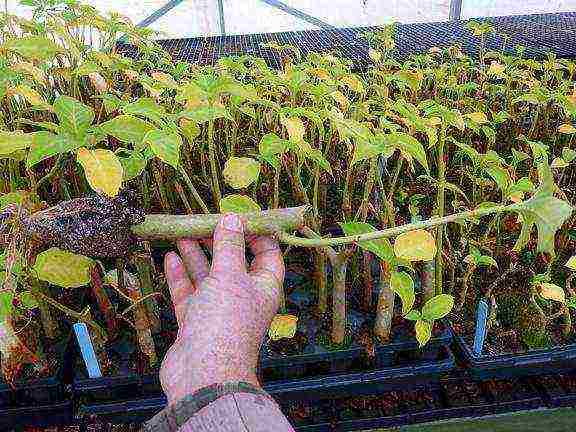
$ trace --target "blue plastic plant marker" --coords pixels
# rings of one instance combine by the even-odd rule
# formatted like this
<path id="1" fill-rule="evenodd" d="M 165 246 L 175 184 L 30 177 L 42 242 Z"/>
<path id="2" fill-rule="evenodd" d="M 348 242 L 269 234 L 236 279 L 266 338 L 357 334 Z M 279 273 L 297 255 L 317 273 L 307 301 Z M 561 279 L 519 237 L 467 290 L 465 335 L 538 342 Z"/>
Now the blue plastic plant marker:
<path id="1" fill-rule="evenodd" d="M 473 351 L 476 356 L 481 355 L 487 331 L 487 324 L 489 312 L 489 307 L 487 302 L 483 298 L 478 304 L 476 324 L 474 343 Z"/>
<path id="2" fill-rule="evenodd" d="M 90 378 L 97 378 L 102 377 L 101 371 L 95 351 L 87 327 L 85 323 L 75 323 L 73 326 L 78 343 L 80 347 L 81 353 L 87 369 Z"/>

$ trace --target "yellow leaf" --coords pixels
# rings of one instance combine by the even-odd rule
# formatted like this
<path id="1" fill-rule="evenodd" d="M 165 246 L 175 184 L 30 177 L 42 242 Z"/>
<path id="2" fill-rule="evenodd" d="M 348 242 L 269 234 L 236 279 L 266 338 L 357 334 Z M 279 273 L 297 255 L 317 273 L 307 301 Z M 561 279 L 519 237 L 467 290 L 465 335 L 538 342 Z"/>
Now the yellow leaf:
<path id="1" fill-rule="evenodd" d="M 371 48 L 370 50 L 369 48 L 369 55 L 370 59 L 376 63 L 380 62 L 382 58 L 382 53 L 379 51 Z"/>
<path id="2" fill-rule="evenodd" d="M 89 150 L 85 148 L 79 148 L 77 155 L 78 162 L 83 166 L 88 182 L 93 189 L 98 192 L 113 197 L 117 195 L 120 189 L 123 177 L 123 168 L 117 156 L 111 151 L 103 149 Z"/>
<path id="3" fill-rule="evenodd" d="M 340 105 L 343 110 L 347 110 L 348 107 L 350 103 L 347 97 L 339 91 L 337 90 L 330 94 L 333 99 Z"/>
<path id="4" fill-rule="evenodd" d="M 488 73 L 493 75 L 500 76 L 504 75 L 505 67 L 505 66 L 496 61 L 492 61 L 488 71 Z"/>
<path id="5" fill-rule="evenodd" d="M 261 167 L 259 162 L 251 158 L 241 157 L 231 157 L 226 163 L 223 171 L 223 175 L 227 183 L 235 189 L 243 189 L 249 186 L 257 180 L 259 176 Z"/>
<path id="6" fill-rule="evenodd" d="M 281 121 L 282 125 L 287 129 L 289 135 L 289 139 L 293 142 L 299 142 L 303 141 L 305 132 L 305 128 L 302 120 L 296 117 L 286 118 L 288 117 L 282 117 L 280 121 Z"/>
<path id="7" fill-rule="evenodd" d="M 431 261 L 434 257 L 436 253 L 436 246 L 434 238 L 428 231 L 420 229 L 412 231 L 402 234 L 395 239 L 394 248 L 395 255 L 399 258 L 411 261 Z"/>
<path id="8" fill-rule="evenodd" d="M 540 294 L 543 298 L 563 303 L 565 302 L 565 294 L 564 290 L 560 286 L 550 283 L 540 283 Z"/>
<path id="9" fill-rule="evenodd" d="M 154 72 L 151 74 L 152 78 L 169 87 L 173 88 L 177 88 L 178 86 L 177 84 L 171 75 L 161 72 Z"/>
<path id="10" fill-rule="evenodd" d="M 420 347 L 424 346 L 430 340 L 432 331 L 432 326 L 429 322 L 422 320 L 417 320 L 415 326 L 416 334 L 416 338 L 419 343 Z"/>
<path id="11" fill-rule="evenodd" d="M 293 315 L 277 314 L 274 318 L 270 326 L 269 333 L 270 338 L 275 341 L 284 338 L 291 338 L 295 335 L 297 327 L 298 317 Z"/>
<path id="12" fill-rule="evenodd" d="M 34 269 L 36 274 L 39 279 L 64 288 L 74 288 L 86 285 L 90 282 L 90 270 L 94 264 L 94 261 L 87 257 L 75 254 L 55 248 L 52 248 L 39 254 L 34 265 Z"/>
<path id="13" fill-rule="evenodd" d="M 361 92 L 365 89 L 363 84 L 357 76 L 353 75 L 349 75 L 341 78 L 340 79 L 341 82 L 345 84 L 352 90 L 356 92 Z"/>
<path id="14" fill-rule="evenodd" d="M 562 125 L 558 128 L 558 132 L 565 134 L 571 134 L 576 133 L 576 128 L 571 124 L 567 123 Z"/>
<path id="15" fill-rule="evenodd" d="M 133 70 L 129 69 L 125 69 L 123 72 L 126 77 L 127 77 L 129 81 L 134 81 L 138 80 L 139 76 L 139 73 Z"/>
<path id="16" fill-rule="evenodd" d="M 435 54 L 439 55 L 443 53 L 442 52 L 441 48 L 437 47 L 433 47 L 429 49 L 429 53 L 431 54 Z"/>
<path id="17" fill-rule="evenodd" d="M 559 157 L 556 157 L 552 162 L 550 166 L 552 167 L 550 168 L 565 168 L 570 165 L 563 159 Z"/>
<path id="18" fill-rule="evenodd" d="M 318 78 L 322 80 L 330 80 L 331 78 L 330 74 L 324 69 L 320 68 L 312 68 L 311 70 L 310 68 L 310 73 Z"/>
<path id="19" fill-rule="evenodd" d="M 509 197 L 512 202 L 517 203 L 522 201 L 524 197 L 524 192 L 522 191 L 515 191 L 510 194 L 510 197 Z"/>
<path id="20" fill-rule="evenodd" d="M 472 113 L 466 114 L 466 117 L 473 121 L 475 123 L 480 125 L 488 122 L 488 119 L 485 113 L 481 112 L 476 112 Z"/>
<path id="21" fill-rule="evenodd" d="M 575 270 L 576 272 L 576 255 L 574 255 L 566 262 L 565 267 L 570 268 L 568 269 Z"/>
<path id="22" fill-rule="evenodd" d="M 429 125 L 432 127 L 440 126 L 442 124 L 442 120 L 438 117 L 431 117 L 428 121 Z"/>

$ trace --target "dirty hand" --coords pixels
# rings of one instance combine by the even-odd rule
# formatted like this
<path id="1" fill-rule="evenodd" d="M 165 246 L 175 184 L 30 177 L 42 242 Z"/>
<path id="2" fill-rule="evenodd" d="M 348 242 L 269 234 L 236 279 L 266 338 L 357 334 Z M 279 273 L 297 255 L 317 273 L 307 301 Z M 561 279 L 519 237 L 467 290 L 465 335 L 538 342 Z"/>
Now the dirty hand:
<path id="1" fill-rule="evenodd" d="M 233 381 L 243 381 L 258 385 L 256 370 L 260 346 L 271 321 L 278 309 L 284 274 L 284 266 L 280 249 L 277 242 L 267 237 L 256 237 L 248 240 L 249 246 L 255 258 L 248 270 L 246 261 L 243 223 L 237 215 L 229 214 L 221 218 L 214 234 L 213 243 L 213 258 L 211 266 L 197 241 L 183 240 L 177 243 L 181 258 L 175 253 L 168 253 L 165 259 L 165 271 L 175 309 L 179 327 L 177 339 L 166 355 L 160 373 L 161 383 L 170 404 L 208 385 Z"/>

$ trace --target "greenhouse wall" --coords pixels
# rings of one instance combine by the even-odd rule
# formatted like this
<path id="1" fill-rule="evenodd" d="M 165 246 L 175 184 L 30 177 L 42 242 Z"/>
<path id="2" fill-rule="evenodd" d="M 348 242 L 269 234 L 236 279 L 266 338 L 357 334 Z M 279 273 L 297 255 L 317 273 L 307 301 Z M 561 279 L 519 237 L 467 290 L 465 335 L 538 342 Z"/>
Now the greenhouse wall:
<path id="1" fill-rule="evenodd" d="M 447 21 L 450 16 L 450 0 L 282 0 L 222 0 L 223 20 L 220 20 L 219 5 L 218 0 L 184 0 L 152 23 L 150 27 L 161 32 L 160 38 L 175 38 L 220 35 L 224 26 L 225 34 L 247 34 L 317 29 L 318 25 L 270 5 L 281 3 L 303 15 L 319 20 L 327 26 L 342 27 L 352 27 L 380 25 L 393 21 L 406 22 L 418 22 Z M 568 11 L 576 11 L 576 0 L 462 0 L 461 18 Z M 119 1 L 101 0 L 87 0 L 102 12 L 116 11 L 127 16 L 135 22 L 140 22 L 168 3 L 168 0 L 123 0 Z M 19 0 L 8 0 L 9 11 L 24 15 L 29 15 L 29 8 L 19 5 Z"/>

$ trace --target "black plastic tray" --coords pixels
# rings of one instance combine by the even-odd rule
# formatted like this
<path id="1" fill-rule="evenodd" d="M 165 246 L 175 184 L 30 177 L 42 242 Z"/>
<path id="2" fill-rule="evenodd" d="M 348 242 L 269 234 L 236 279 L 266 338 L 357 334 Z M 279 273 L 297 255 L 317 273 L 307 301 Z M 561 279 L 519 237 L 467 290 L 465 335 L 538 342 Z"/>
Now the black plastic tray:
<path id="1" fill-rule="evenodd" d="M 476 356 L 466 342 L 463 337 L 455 334 L 454 338 L 457 350 L 462 356 L 467 366 L 472 377 L 476 379 L 505 378 L 539 375 L 544 371 L 560 373 L 576 370 L 576 344 L 567 345 L 553 349 L 541 350 L 535 350 L 524 353 L 510 354 L 506 354 L 494 356 Z"/>
<path id="2" fill-rule="evenodd" d="M 553 408 L 570 407 L 576 406 L 576 391 L 574 388 L 568 389 L 562 385 L 562 378 L 567 378 L 570 376 L 564 375 L 552 375 L 538 378 L 537 381 L 545 395 L 549 406 Z M 576 380 L 576 375 L 572 374 L 570 377 L 572 381 Z"/>

